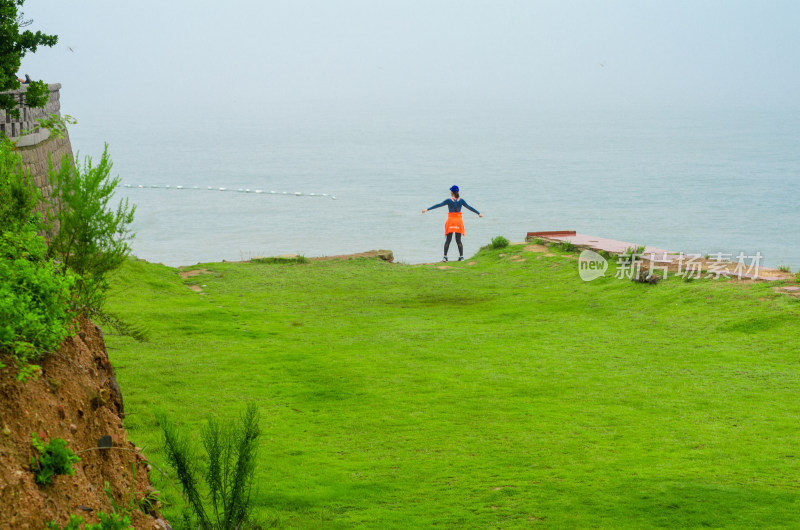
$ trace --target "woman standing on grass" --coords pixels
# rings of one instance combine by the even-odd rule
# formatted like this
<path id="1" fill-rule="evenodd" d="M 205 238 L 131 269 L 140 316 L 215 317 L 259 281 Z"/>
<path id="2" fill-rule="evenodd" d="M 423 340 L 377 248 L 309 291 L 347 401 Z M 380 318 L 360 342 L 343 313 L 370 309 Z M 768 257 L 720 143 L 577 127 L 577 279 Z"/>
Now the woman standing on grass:
<path id="1" fill-rule="evenodd" d="M 482 217 L 482 214 L 467 204 L 464 199 L 459 198 L 459 187 L 455 185 L 450 188 L 451 198 L 446 200 L 427 209 L 422 210 L 423 214 L 430 210 L 447 205 L 449 210 L 448 217 L 445 224 L 445 230 L 446 238 L 444 246 L 444 253 L 443 262 L 448 262 L 447 256 L 450 244 L 454 233 L 456 234 L 456 241 L 459 251 L 459 257 L 458 261 L 464 261 L 463 250 L 463 246 L 461 240 L 461 236 L 465 233 L 461 210 L 463 206 Z"/>

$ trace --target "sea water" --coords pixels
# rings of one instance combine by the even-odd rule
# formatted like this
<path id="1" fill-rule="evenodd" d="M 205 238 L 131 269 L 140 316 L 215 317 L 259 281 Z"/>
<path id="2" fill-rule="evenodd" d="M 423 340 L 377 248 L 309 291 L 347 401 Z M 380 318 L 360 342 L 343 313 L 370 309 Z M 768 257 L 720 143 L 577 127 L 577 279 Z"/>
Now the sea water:
<path id="1" fill-rule="evenodd" d="M 313 257 L 390 248 L 399 262 L 415 263 L 441 260 L 446 207 L 421 214 L 421 210 L 449 197 L 448 187 L 457 183 L 464 199 L 484 215 L 483 219 L 464 209 L 466 256 L 470 256 L 497 234 L 521 242 L 528 231 L 567 230 L 689 253 L 762 254 L 762 265 L 800 267 L 800 112 L 759 111 L 613 112 L 464 111 L 381 114 L 358 112 L 299 117 L 290 115 L 250 119 L 246 116 L 203 118 L 154 126 L 127 119 L 91 119 L 71 128 L 73 149 L 97 156 L 106 140 L 122 184 L 117 195 L 136 204 L 134 255 L 173 266 L 292 253 Z M 453 244 L 449 257 L 458 255 Z"/>

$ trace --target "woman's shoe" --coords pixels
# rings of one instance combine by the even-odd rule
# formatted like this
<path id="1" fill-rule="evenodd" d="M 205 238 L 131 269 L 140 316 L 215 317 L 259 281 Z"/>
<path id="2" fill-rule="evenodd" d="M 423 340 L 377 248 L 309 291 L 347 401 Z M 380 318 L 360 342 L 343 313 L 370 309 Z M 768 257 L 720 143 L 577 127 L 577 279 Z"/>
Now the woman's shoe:
<path id="1" fill-rule="evenodd" d="M 447 262 L 449 261 L 446 255 L 441 261 L 443 262 Z"/>
<path id="2" fill-rule="evenodd" d="M 461 255 L 458 259 L 458 261 L 464 261 L 464 257 L 462 256 Z"/>

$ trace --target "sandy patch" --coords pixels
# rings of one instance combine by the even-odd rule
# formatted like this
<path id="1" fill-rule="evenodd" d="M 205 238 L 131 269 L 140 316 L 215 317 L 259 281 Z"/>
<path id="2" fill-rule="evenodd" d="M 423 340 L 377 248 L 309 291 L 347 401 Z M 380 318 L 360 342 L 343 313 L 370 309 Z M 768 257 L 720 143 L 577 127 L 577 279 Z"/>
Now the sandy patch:
<path id="1" fill-rule="evenodd" d="M 183 270 L 184 269 L 179 269 L 179 274 L 182 279 L 186 279 L 192 277 L 198 276 L 204 274 L 211 274 L 214 272 L 206 269 L 195 269 L 187 271 Z"/>
<path id="2" fill-rule="evenodd" d="M 549 252 L 548 246 L 537 244 L 532 244 L 524 247 L 523 250 L 527 252 L 542 253 L 546 256 L 553 256 L 556 254 Z"/>

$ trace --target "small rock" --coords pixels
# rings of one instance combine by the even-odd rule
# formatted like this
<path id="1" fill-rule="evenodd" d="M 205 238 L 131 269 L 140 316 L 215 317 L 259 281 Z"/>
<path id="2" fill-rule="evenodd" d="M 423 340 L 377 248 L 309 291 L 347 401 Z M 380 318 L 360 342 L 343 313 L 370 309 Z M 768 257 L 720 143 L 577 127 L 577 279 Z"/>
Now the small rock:
<path id="1" fill-rule="evenodd" d="M 154 527 L 160 530 L 172 530 L 172 528 L 168 522 L 166 520 L 162 519 L 157 519 L 154 524 Z"/>
<path id="2" fill-rule="evenodd" d="M 47 381 L 51 391 L 55 393 L 61 388 L 62 384 L 63 384 L 61 380 L 57 378 L 48 378 Z"/>
<path id="3" fill-rule="evenodd" d="M 73 424 L 70 424 L 69 428 L 70 432 L 74 434 L 76 433 L 78 428 L 77 425 Z"/>
<path id="4" fill-rule="evenodd" d="M 4 435 L 9 436 L 11 435 L 11 431 L 9 427 L 6 425 L 4 425 L 2 431 Z"/>

